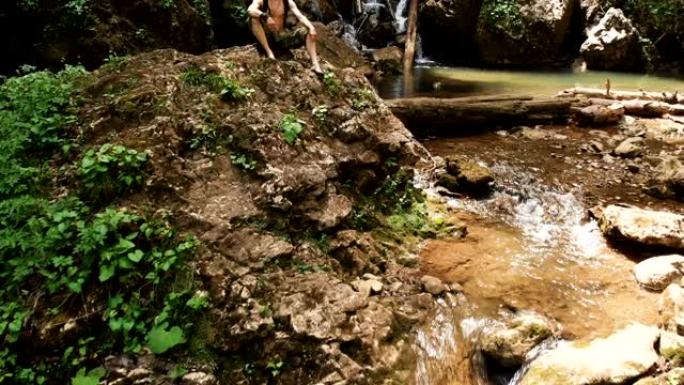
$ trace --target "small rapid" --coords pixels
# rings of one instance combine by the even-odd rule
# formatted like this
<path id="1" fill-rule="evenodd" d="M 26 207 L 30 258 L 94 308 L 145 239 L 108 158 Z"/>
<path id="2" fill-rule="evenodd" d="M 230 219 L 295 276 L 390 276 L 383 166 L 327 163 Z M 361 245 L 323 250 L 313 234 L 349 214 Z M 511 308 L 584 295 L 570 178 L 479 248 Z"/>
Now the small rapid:
<path id="1" fill-rule="evenodd" d="M 587 217 L 588 210 L 581 198 L 584 193 L 580 187 L 563 184 L 561 174 L 554 183 L 542 180 L 531 170 L 512 165 L 503 160 L 490 166 L 497 188 L 488 198 L 479 200 L 465 197 L 453 197 L 433 184 L 425 177 L 417 176 L 416 184 L 428 192 L 428 199 L 445 204 L 454 215 L 468 226 L 468 235 L 462 240 L 436 240 L 428 243 L 422 253 L 426 271 L 447 281 L 459 283 L 463 288 L 458 303 L 436 315 L 432 323 L 419 333 L 417 339 L 419 361 L 416 373 L 416 383 L 422 385 L 492 385 L 517 384 L 521 373 L 502 372 L 489 368 L 478 347 L 480 333 L 489 323 L 502 318 L 504 313 L 519 310 L 532 310 L 557 320 L 564 328 L 563 336 L 569 339 L 590 338 L 606 334 L 634 320 L 652 324 L 656 312 L 644 310 L 652 306 L 652 297 L 628 281 L 633 263 L 607 245 L 595 221 Z"/>

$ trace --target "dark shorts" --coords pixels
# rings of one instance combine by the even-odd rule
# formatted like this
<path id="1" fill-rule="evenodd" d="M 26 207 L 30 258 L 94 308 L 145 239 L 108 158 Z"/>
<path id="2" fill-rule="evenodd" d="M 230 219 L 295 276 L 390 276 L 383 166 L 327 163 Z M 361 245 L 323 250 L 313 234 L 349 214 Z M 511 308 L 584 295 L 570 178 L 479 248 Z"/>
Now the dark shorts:
<path id="1" fill-rule="evenodd" d="M 292 49 L 300 47 L 304 45 L 309 31 L 307 27 L 302 24 L 298 24 L 291 27 L 287 27 L 280 31 L 273 31 L 266 28 L 267 37 L 270 43 L 279 48 L 284 49 Z"/>

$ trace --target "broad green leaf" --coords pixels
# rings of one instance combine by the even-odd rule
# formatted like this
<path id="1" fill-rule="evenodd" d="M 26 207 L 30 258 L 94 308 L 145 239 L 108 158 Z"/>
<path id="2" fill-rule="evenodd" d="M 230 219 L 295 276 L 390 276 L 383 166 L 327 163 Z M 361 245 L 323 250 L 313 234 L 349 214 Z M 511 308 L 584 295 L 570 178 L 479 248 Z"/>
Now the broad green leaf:
<path id="1" fill-rule="evenodd" d="M 76 376 L 72 378 L 71 385 L 98 385 L 100 380 L 106 373 L 104 369 L 100 367 L 98 367 L 86 373 L 85 368 L 81 368 L 77 373 Z"/>
<path id="2" fill-rule="evenodd" d="M 174 326 L 167 330 L 164 326 L 157 326 L 150 331 L 148 335 L 148 345 L 151 351 L 156 354 L 162 354 L 166 352 L 170 349 L 185 342 L 184 334 L 181 328 L 177 326 Z"/>
<path id="3" fill-rule="evenodd" d="M 113 277 L 115 273 L 116 267 L 115 265 L 101 265 L 100 268 L 99 278 L 100 282 L 104 282 L 108 281 L 111 277 Z"/>

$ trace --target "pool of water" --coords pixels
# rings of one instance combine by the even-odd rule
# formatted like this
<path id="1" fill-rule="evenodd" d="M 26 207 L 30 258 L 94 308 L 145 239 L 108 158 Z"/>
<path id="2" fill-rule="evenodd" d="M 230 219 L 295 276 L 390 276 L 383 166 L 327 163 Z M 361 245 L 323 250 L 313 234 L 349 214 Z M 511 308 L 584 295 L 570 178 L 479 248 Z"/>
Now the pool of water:
<path id="1" fill-rule="evenodd" d="M 571 71 L 561 72 L 536 72 L 492 70 L 449 67 L 430 67 L 424 66 L 416 68 L 411 76 L 405 77 L 401 75 L 385 77 L 375 85 L 381 96 L 386 99 L 417 96 L 448 97 L 473 96 L 503 94 L 526 95 L 538 97 L 554 96 L 561 90 L 573 87 L 583 87 L 604 88 L 608 78 L 612 89 L 620 89 L 653 91 L 684 92 L 684 80 L 649 75 L 594 71 L 575 73 Z"/>

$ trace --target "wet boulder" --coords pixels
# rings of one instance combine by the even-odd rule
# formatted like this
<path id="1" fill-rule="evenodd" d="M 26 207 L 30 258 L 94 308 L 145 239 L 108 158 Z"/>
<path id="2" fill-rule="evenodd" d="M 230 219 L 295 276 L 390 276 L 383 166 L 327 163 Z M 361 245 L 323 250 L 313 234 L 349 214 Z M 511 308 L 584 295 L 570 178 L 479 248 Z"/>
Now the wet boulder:
<path id="1" fill-rule="evenodd" d="M 548 319 L 538 314 L 531 312 L 520 312 L 504 323 L 500 323 L 483 331 L 483 336 L 481 342 L 481 348 L 484 353 L 502 366 L 507 367 L 514 367 L 523 364 L 528 353 L 537 345 L 554 334 L 555 325 Z"/>
<path id="2" fill-rule="evenodd" d="M 606 237 L 618 241 L 628 241 L 648 246 L 659 246 L 677 249 L 684 249 L 684 215 L 661 211 L 655 211 L 629 206 L 610 205 L 602 210 L 599 220 L 600 229 Z"/>
<path id="3" fill-rule="evenodd" d="M 675 254 L 671 255 L 660 256 L 647 259 L 641 262 L 634 267 L 634 274 L 637 281 L 641 286 L 649 290 L 660 291 L 665 289 L 670 283 L 684 275 L 684 256 Z"/>
<path id="4" fill-rule="evenodd" d="M 563 343 L 554 349 L 543 353 L 530 364 L 528 370 L 520 381 L 520 385 L 565 384 L 582 385 L 599 384 L 622 384 L 645 373 L 655 365 L 658 359 L 654 346 L 659 336 L 658 329 L 640 324 L 633 324 L 605 338 L 596 339 L 589 342 L 571 342 Z"/>
<path id="5" fill-rule="evenodd" d="M 510 0 L 505 2 L 494 0 L 485 0 L 480 11 L 477 28 L 476 39 L 481 59 L 487 64 L 496 65 L 525 65 L 551 63 L 558 55 L 569 31 L 575 2 L 571 0 Z"/>
<path id="6" fill-rule="evenodd" d="M 634 69 L 640 60 L 639 51 L 639 36 L 638 32 L 630 20 L 617 8 L 610 8 L 605 14 L 598 24 L 588 30 L 587 39 L 580 48 L 581 57 L 586 61 L 588 68 L 594 69 L 617 70 L 623 70 Z"/>
<path id="7" fill-rule="evenodd" d="M 623 141 L 614 149 L 613 153 L 617 156 L 624 158 L 633 158 L 641 155 L 643 151 L 642 146 L 643 142 L 643 138 L 637 137 L 631 137 L 633 138 L 628 138 Z"/>
<path id="8" fill-rule="evenodd" d="M 377 69 L 383 72 L 391 74 L 399 74 L 402 70 L 402 65 L 403 53 L 401 49 L 395 46 L 391 46 L 374 50 L 372 56 L 374 62 Z"/>
<path id="9" fill-rule="evenodd" d="M 483 196 L 490 192 L 494 179 L 490 170 L 486 167 L 471 159 L 459 157 L 448 157 L 446 160 L 446 173 L 440 174 L 437 184 L 452 191 L 463 193 L 474 196 Z"/>
<path id="10" fill-rule="evenodd" d="M 421 279 L 421 283 L 425 291 L 431 294 L 435 295 L 439 295 L 445 292 L 447 288 L 440 279 L 429 275 L 424 275 Z"/>

